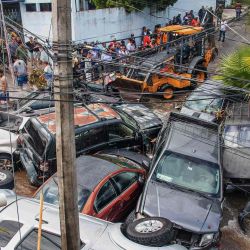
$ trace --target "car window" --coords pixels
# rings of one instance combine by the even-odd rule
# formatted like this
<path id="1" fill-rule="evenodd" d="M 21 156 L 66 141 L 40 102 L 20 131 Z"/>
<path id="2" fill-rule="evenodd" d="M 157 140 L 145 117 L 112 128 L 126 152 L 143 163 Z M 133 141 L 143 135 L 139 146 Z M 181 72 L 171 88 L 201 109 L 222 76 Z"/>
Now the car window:
<path id="1" fill-rule="evenodd" d="M 44 202 L 55 205 L 59 205 L 59 194 L 58 185 L 56 177 L 52 177 L 45 185 L 41 191 L 36 194 L 35 198 L 39 200 L 40 198 L 40 192 L 43 191 Z M 77 185 L 78 199 L 78 210 L 81 211 L 86 203 L 91 193 L 91 191 L 87 188 L 84 187 L 80 185 Z"/>
<path id="2" fill-rule="evenodd" d="M 8 245 L 8 244 L 14 236 L 23 225 L 23 224 L 16 221 L 6 220 L 0 222 L 0 247 L 4 247 Z"/>
<path id="3" fill-rule="evenodd" d="M 57 250 L 61 249 L 61 240 L 60 236 L 55 235 L 48 232 L 43 231 L 42 233 L 41 244 L 41 250 Z M 36 230 L 32 230 L 25 238 L 15 249 L 16 250 L 27 250 L 36 249 L 37 247 L 38 231 Z"/>
<path id="4" fill-rule="evenodd" d="M 134 131 L 125 125 L 123 124 L 116 124 L 108 126 L 108 130 L 109 140 L 118 140 L 127 138 L 131 138 L 134 137 Z"/>
<path id="5" fill-rule="evenodd" d="M 227 126 L 225 127 L 224 136 L 224 141 L 226 146 L 234 148 L 242 148 L 246 147 L 249 148 L 250 146 L 250 126 L 246 125 L 233 125 L 231 126 Z"/>
<path id="6" fill-rule="evenodd" d="M 117 197 L 117 195 L 113 186 L 110 181 L 107 181 L 102 187 L 98 193 L 95 200 L 94 205 L 95 208 L 98 213 L 100 211 L 111 202 Z"/>
<path id="7" fill-rule="evenodd" d="M 107 141 L 107 139 L 105 133 L 104 127 L 99 127 L 101 128 L 93 128 L 90 130 L 85 131 L 80 133 L 76 135 L 75 140 L 76 138 L 76 150 L 79 151 L 83 150 L 83 149 L 103 143 Z"/>
<path id="8" fill-rule="evenodd" d="M 131 186 L 134 183 L 138 180 L 138 173 L 130 172 L 125 172 L 117 175 L 112 178 L 118 188 L 119 192 L 120 193 L 121 193 Z"/>

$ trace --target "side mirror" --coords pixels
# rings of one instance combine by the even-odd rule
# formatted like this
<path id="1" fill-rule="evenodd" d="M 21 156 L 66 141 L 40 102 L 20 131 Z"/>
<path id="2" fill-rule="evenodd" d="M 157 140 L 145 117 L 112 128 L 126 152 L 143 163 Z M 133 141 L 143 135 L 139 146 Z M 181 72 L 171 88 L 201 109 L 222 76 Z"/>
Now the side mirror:
<path id="1" fill-rule="evenodd" d="M 142 163 L 142 167 L 148 172 L 150 168 L 150 162 L 145 160 L 143 160 Z"/>
<path id="2" fill-rule="evenodd" d="M 7 199 L 5 194 L 0 193 L 0 207 L 4 207 L 7 206 Z"/>

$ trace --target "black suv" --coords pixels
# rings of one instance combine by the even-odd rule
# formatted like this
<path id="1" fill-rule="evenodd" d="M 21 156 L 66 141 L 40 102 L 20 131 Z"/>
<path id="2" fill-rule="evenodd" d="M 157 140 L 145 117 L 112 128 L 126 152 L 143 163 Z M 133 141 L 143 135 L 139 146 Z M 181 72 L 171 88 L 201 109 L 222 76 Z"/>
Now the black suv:
<path id="1" fill-rule="evenodd" d="M 220 224 L 222 217 L 223 184 L 222 179 L 222 169 L 220 161 L 220 138 L 218 135 L 218 125 L 187 116 L 174 113 L 171 113 L 168 122 L 161 131 L 157 141 L 156 150 L 154 157 L 150 165 L 150 172 L 143 191 L 136 208 L 136 218 L 145 217 L 150 221 L 150 217 L 163 217 L 169 220 L 173 223 L 173 231 L 175 232 L 170 240 L 177 242 L 189 249 L 207 249 L 216 248 L 219 241 L 220 231 Z M 136 232 L 137 227 L 136 220 L 133 225 Z"/>
<path id="2" fill-rule="evenodd" d="M 75 139 L 77 156 L 83 154 L 92 154 L 104 149 L 117 148 L 127 148 L 142 152 L 147 144 L 147 140 L 141 133 L 131 126 L 123 121 L 117 112 L 116 112 L 108 106 L 103 104 L 93 104 L 83 107 L 75 107 L 74 111 L 75 127 Z M 55 113 L 50 113 L 35 118 L 31 118 L 25 125 L 21 132 L 19 137 L 20 157 L 22 164 L 27 171 L 30 183 L 37 186 L 42 185 L 42 180 L 46 179 L 56 172 L 56 140 L 55 135 L 56 131 L 55 118 Z"/>

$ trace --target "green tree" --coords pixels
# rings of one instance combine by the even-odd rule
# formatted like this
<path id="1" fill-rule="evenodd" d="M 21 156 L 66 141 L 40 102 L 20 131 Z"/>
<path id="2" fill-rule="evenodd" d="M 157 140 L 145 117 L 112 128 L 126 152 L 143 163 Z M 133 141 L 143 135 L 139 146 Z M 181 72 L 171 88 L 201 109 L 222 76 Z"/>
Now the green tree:
<path id="1" fill-rule="evenodd" d="M 155 8 L 159 10 L 165 9 L 167 6 L 172 5 L 178 1 L 176 0 L 153 0 L 155 1 L 149 0 L 92 0 L 92 2 L 98 9 L 102 8 L 113 7 L 124 7 L 127 11 L 140 10 L 144 9 L 146 7 L 151 7 Z"/>
<path id="2" fill-rule="evenodd" d="M 250 79 L 250 48 L 249 46 L 245 47 L 245 46 L 240 48 L 233 53 L 228 56 L 225 56 L 222 60 L 220 67 L 221 68 L 220 73 L 224 76 L 220 76 L 216 78 L 222 80 L 225 85 L 228 85 L 241 88 L 250 89 L 250 83 L 248 82 Z M 248 81 L 243 81 L 246 80 Z"/>

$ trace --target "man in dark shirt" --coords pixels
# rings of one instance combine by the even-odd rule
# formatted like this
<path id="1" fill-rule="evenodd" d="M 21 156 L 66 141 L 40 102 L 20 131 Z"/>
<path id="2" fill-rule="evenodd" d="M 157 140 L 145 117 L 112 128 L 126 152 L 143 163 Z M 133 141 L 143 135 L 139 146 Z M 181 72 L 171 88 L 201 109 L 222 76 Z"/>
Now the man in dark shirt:
<path id="1" fill-rule="evenodd" d="M 35 45 L 36 45 L 34 41 L 33 37 L 29 37 L 29 40 L 26 44 L 27 47 L 29 52 L 29 57 L 32 65 L 33 67 L 34 61 L 34 54 L 33 56 Z"/>

